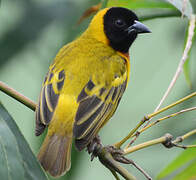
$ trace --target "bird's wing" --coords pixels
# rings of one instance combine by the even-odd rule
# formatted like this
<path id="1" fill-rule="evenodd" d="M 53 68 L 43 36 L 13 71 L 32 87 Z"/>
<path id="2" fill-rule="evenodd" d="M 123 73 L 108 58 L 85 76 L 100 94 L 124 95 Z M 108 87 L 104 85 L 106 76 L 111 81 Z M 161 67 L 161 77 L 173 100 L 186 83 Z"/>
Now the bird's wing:
<path id="1" fill-rule="evenodd" d="M 89 143 L 95 136 L 103 124 L 112 116 L 116 109 L 125 90 L 127 83 L 127 74 L 125 71 L 124 76 L 115 78 L 111 84 L 111 86 L 105 87 L 101 87 L 100 85 L 96 85 L 92 80 L 89 80 L 87 84 L 84 87 L 78 97 L 77 100 L 79 104 L 75 118 L 75 120 L 73 132 L 76 139 L 75 140 L 75 144 L 78 150 L 81 150 L 86 147 Z"/>
<path id="2" fill-rule="evenodd" d="M 60 92 L 64 84 L 65 77 L 65 73 L 62 69 L 57 72 L 53 72 L 53 70 L 52 66 L 51 66 L 45 78 L 41 92 L 38 105 L 36 109 L 36 125 L 35 134 L 38 136 L 43 133 L 43 132 L 45 128 L 50 122 L 53 116 L 59 98 Z"/>

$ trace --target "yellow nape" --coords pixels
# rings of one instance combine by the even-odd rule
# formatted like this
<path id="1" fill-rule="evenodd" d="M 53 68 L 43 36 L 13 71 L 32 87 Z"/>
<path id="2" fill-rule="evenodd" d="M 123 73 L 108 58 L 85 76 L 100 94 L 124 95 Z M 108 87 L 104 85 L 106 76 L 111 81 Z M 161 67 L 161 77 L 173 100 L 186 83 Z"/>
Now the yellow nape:
<path id="1" fill-rule="evenodd" d="M 84 34 L 88 34 L 88 36 L 90 35 L 96 39 L 97 40 L 102 42 L 103 43 L 108 45 L 109 43 L 109 42 L 104 32 L 104 16 L 109 8 L 105 8 L 105 9 L 100 10 L 93 18 L 88 28 L 85 32 Z"/>

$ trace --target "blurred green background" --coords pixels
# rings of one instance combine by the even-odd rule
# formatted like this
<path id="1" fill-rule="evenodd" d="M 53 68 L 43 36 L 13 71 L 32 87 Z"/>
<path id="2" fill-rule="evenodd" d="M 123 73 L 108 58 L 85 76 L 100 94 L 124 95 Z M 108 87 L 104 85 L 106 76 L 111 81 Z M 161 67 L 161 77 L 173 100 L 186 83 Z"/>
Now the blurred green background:
<path id="1" fill-rule="evenodd" d="M 15 89 L 35 101 L 37 101 L 41 87 L 42 82 L 49 66 L 58 51 L 63 45 L 77 37 L 87 26 L 90 19 L 84 21 L 81 25 L 77 26 L 76 23 L 84 11 L 89 7 L 98 3 L 100 1 L 84 0 L 21 0 L 13 1 L 11 0 L 1 1 L 0 16 L 0 80 L 8 84 Z M 115 143 L 125 136 L 140 120 L 146 114 L 150 113 L 154 110 L 168 86 L 176 70 L 183 51 L 186 26 L 188 22 L 187 19 L 175 18 L 164 18 L 144 22 L 151 30 L 152 34 L 141 35 L 133 45 L 130 52 L 131 60 L 131 71 L 130 82 L 127 90 L 121 101 L 120 105 L 116 113 L 109 123 L 104 127 L 100 133 L 102 141 L 105 145 Z M 24 136 L 30 145 L 36 155 L 44 136 L 37 138 L 34 134 L 35 122 L 35 114 L 29 109 L 2 93 L 0 93 L 0 99 L 16 121 Z M 133 153 L 129 157 L 142 167 L 154 178 L 163 168 L 183 151 L 177 148 L 167 149 L 160 145 L 152 147 Z M 90 163 L 90 156 L 85 152 L 77 152 L 73 149 L 72 158 L 72 169 L 66 176 L 60 179 L 83 180 L 104 180 L 113 179 L 112 175 L 106 168 L 101 165 L 97 159 Z M 196 127 L 196 112 L 190 112 L 175 118 L 173 118 L 154 127 L 142 134 L 136 143 L 144 142 L 144 141 L 159 137 L 166 133 L 170 133 L 175 136 L 181 135 Z M 192 49 L 190 65 L 192 85 L 194 86 L 191 90 L 188 86 L 182 73 L 175 86 L 164 105 L 171 103 L 187 95 L 196 90 L 196 43 Z M 194 98 L 168 111 L 166 114 L 178 111 L 185 108 L 196 106 L 196 99 Z M 145 179 L 134 167 L 126 165 L 127 169 L 140 179 Z M 191 143 L 196 137 L 195 135 L 184 143 Z M 194 6 L 196 2 L 193 0 Z"/>

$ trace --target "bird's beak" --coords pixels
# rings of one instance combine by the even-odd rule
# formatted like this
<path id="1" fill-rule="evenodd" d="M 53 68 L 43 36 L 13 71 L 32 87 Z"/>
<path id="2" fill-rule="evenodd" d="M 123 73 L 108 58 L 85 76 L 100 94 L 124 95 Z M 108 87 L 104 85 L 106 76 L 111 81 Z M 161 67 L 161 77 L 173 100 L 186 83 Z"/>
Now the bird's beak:
<path id="1" fill-rule="evenodd" d="M 135 20 L 133 25 L 129 27 L 128 26 L 128 30 L 127 28 L 128 34 L 129 34 L 134 31 L 138 34 L 145 33 L 151 33 L 151 31 L 147 28 L 148 27 L 138 21 Z"/>

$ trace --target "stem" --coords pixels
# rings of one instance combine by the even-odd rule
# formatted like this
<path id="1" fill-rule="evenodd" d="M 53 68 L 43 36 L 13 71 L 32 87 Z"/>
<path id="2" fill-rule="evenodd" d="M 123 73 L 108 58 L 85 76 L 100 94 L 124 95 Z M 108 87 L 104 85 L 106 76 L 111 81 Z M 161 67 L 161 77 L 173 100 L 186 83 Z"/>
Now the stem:
<path id="1" fill-rule="evenodd" d="M 171 145 L 177 147 L 185 149 L 190 148 L 195 148 L 196 146 L 196 145 L 186 145 L 188 146 L 184 145 L 180 145 L 177 143 L 181 143 L 181 142 L 185 140 L 183 139 L 185 139 L 195 134 L 196 134 L 196 129 L 195 129 L 191 131 L 182 136 L 177 137 L 175 140 L 170 143 Z"/>
<path id="2" fill-rule="evenodd" d="M 160 122 L 169 118 L 174 117 L 181 114 L 185 112 L 187 112 L 191 111 L 196 110 L 196 107 L 192 107 L 192 108 L 185 109 L 178 112 L 172 114 L 159 119 L 146 126 L 140 130 L 139 129 L 139 133 L 141 133 L 148 129 L 149 128 L 155 125 Z"/>
<path id="3" fill-rule="evenodd" d="M 195 96 L 196 96 L 196 92 L 195 92 L 193 93 L 192 93 L 189 95 L 171 104 L 153 113 L 147 116 L 148 118 L 149 119 L 150 119 L 155 116 L 173 107 L 191 98 Z"/>
<path id="4" fill-rule="evenodd" d="M 15 90 L 4 83 L 0 81 L 0 90 L 9 96 L 15 99 L 23 104 L 32 110 L 35 111 L 36 107 L 36 103 L 31 100 Z"/>
<path id="5" fill-rule="evenodd" d="M 103 147 L 104 148 L 101 148 L 98 152 L 98 156 L 101 163 L 105 166 L 111 171 L 111 170 L 117 172 L 127 180 L 136 180 L 136 178 L 132 175 L 123 167 L 116 161 L 114 159 L 110 153 Z"/>
<path id="6" fill-rule="evenodd" d="M 134 162 L 133 161 L 133 165 L 145 176 L 148 180 L 152 180 L 153 179 L 149 176 L 151 175 L 149 175 L 139 166 Z"/>
<path id="7" fill-rule="evenodd" d="M 130 147 L 126 149 L 124 149 L 124 155 L 130 154 L 131 153 L 142 149 L 156 144 L 162 143 L 168 141 L 168 139 L 172 139 L 172 136 L 170 134 L 166 134 L 165 136 L 152 140 L 148 141 L 132 147 Z"/>
<path id="8" fill-rule="evenodd" d="M 196 145 L 189 145 L 187 146 L 185 147 L 187 148 L 196 148 Z"/>
<path id="9" fill-rule="evenodd" d="M 182 13 L 182 17 L 184 17 L 184 14 L 187 7 L 187 1 L 189 0 L 183 0 Z"/>
<path id="10" fill-rule="evenodd" d="M 160 102 L 154 111 L 155 112 L 151 114 L 151 118 L 149 115 L 149 119 L 148 121 L 144 127 L 148 126 L 148 125 L 151 121 L 152 118 L 156 115 L 166 110 L 167 110 L 167 106 L 164 110 L 164 108 L 158 111 L 158 110 L 171 91 L 177 80 L 182 71 L 184 64 L 186 61 L 188 57 L 188 54 L 191 48 L 192 44 L 192 42 L 194 34 L 195 27 L 196 21 L 196 17 L 195 15 L 191 15 L 189 28 L 188 31 L 188 36 L 185 47 L 183 54 L 177 69 L 175 74 L 172 79 L 168 88 L 165 93 Z M 137 132 L 134 136 L 138 134 L 138 135 L 135 139 L 136 140 L 139 135 L 140 134 L 138 133 Z M 127 146 L 128 147 L 130 146 L 130 142 Z M 133 136 L 128 137 L 130 138 L 133 137 Z M 132 143 L 134 142 L 133 140 Z M 171 108 L 170 106 L 169 108 Z"/>
<path id="11" fill-rule="evenodd" d="M 196 92 L 195 92 L 191 94 L 171 104 L 163 108 L 158 111 L 144 117 L 133 130 L 131 130 L 129 134 L 127 136 L 117 143 L 116 143 L 113 145 L 117 148 L 120 148 L 126 141 L 132 137 L 137 135 L 138 134 L 139 134 L 139 130 L 138 133 L 136 131 L 148 120 L 153 117 L 177 105 L 195 96 L 196 96 Z"/>
<path id="12" fill-rule="evenodd" d="M 171 142 L 175 144 L 181 142 L 185 139 L 195 134 L 196 134 L 196 129 L 195 129 L 191 131 L 182 136 L 178 137 L 173 141 Z"/>
<path id="13" fill-rule="evenodd" d="M 169 86 L 161 100 L 157 107 L 156 106 L 155 112 L 157 112 L 160 107 L 171 91 L 175 84 L 183 69 L 183 66 L 186 61 L 188 57 L 188 54 L 190 50 L 192 45 L 192 41 L 194 34 L 195 24 L 196 20 L 196 16 L 194 15 L 192 15 L 190 21 L 188 32 L 188 37 L 186 43 L 186 44 L 182 57 L 175 73 L 171 81 Z M 151 119 L 151 117 L 147 124 L 148 125 Z"/>
<path id="14" fill-rule="evenodd" d="M 111 169 L 109 169 L 115 178 L 116 180 L 120 180 L 120 179 L 115 171 Z"/>
<path id="15" fill-rule="evenodd" d="M 113 146 L 117 148 L 120 148 L 122 145 L 123 144 L 139 129 L 139 126 L 140 128 L 142 124 L 143 125 L 145 121 L 146 120 L 141 120 L 136 127 L 132 130 L 130 132 L 127 136 L 120 141 L 114 144 Z"/>

